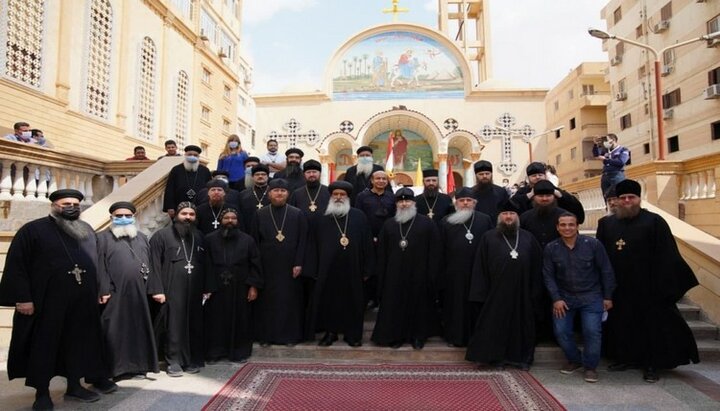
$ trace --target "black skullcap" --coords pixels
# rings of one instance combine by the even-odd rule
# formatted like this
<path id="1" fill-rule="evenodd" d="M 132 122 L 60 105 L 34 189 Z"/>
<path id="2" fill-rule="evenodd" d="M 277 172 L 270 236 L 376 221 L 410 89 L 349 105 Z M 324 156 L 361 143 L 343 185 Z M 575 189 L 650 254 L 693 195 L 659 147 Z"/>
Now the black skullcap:
<path id="1" fill-rule="evenodd" d="M 211 175 L 213 178 L 219 175 L 223 175 L 229 178 L 229 172 L 224 170 L 215 170 L 213 171 L 212 171 Z"/>
<path id="2" fill-rule="evenodd" d="M 426 170 L 422 170 L 423 178 L 434 177 L 438 177 L 438 170 L 436 169 L 424 169 Z"/>
<path id="3" fill-rule="evenodd" d="M 196 208 L 195 204 L 189 201 L 184 201 L 180 203 L 179 203 L 176 208 L 176 212 L 178 213 L 182 210 L 186 208 L 191 208 L 192 210 L 196 210 Z"/>
<path id="4" fill-rule="evenodd" d="M 363 152 L 370 152 L 372 155 L 374 151 L 373 151 L 372 147 L 368 146 L 361 146 L 356 150 L 356 154 L 358 155 Z"/>
<path id="5" fill-rule="evenodd" d="M 413 190 L 405 187 L 400 189 L 395 193 L 395 198 L 396 202 L 402 200 L 415 200 L 415 194 Z"/>
<path id="6" fill-rule="evenodd" d="M 193 151 L 198 152 L 196 153 L 200 154 L 202 153 L 202 149 L 199 146 L 195 145 L 188 145 L 184 148 L 184 152 Z"/>
<path id="7" fill-rule="evenodd" d="M 512 199 L 509 199 L 503 203 L 498 207 L 498 211 L 499 213 L 504 212 L 514 212 L 518 214 L 520 214 L 519 207 Z"/>
<path id="8" fill-rule="evenodd" d="M 222 220 L 223 216 L 228 213 L 234 213 L 239 219 L 240 215 L 239 213 L 236 209 L 232 208 L 226 208 L 222 210 L 221 211 L 218 217 L 219 220 Z"/>
<path id="9" fill-rule="evenodd" d="M 533 194 L 536 195 L 553 194 L 556 188 L 553 183 L 548 180 L 539 180 L 533 187 Z"/>
<path id="10" fill-rule="evenodd" d="M 636 180 L 626 179 L 616 184 L 615 189 L 617 197 L 627 194 L 633 194 L 641 197 L 641 186 Z"/>
<path id="11" fill-rule="evenodd" d="M 347 195 L 351 195 L 353 190 L 353 185 L 350 183 L 343 180 L 339 180 L 330 184 L 328 187 L 329 192 L 332 194 L 334 190 L 341 190 L 346 191 Z"/>
<path id="12" fill-rule="evenodd" d="M 290 155 L 291 154 L 296 154 L 300 156 L 301 158 L 304 157 L 304 152 L 298 148 L 293 147 L 286 150 L 285 155 L 286 157 Z"/>
<path id="13" fill-rule="evenodd" d="M 120 209 L 126 209 L 130 210 L 133 214 L 136 213 L 136 208 L 133 203 L 126 201 L 118 201 L 111 205 L 108 212 L 112 213 L 117 210 Z"/>
<path id="14" fill-rule="evenodd" d="M 316 160 L 310 160 L 304 162 L 303 167 L 303 171 L 311 170 L 315 170 L 320 172 L 322 171 L 322 167 L 321 163 Z"/>
<path id="15" fill-rule="evenodd" d="M 60 189 L 53 192 L 49 195 L 49 200 L 52 202 L 65 198 L 74 198 L 82 201 L 84 198 L 83 194 L 80 191 L 72 189 Z"/>
<path id="16" fill-rule="evenodd" d="M 472 189 L 471 189 L 467 187 L 463 187 L 459 190 L 454 193 L 455 199 L 466 198 L 475 198 Z"/>
<path id="17" fill-rule="evenodd" d="M 259 172 L 264 172 L 267 174 L 269 174 L 270 173 L 269 168 L 267 165 L 263 164 L 258 164 L 254 166 L 253 166 L 251 170 L 251 174 L 253 175 Z"/>
<path id="18" fill-rule="evenodd" d="M 474 171 L 475 173 L 484 172 L 493 172 L 493 167 L 492 163 L 486 160 L 480 160 L 474 164 Z"/>
<path id="19" fill-rule="evenodd" d="M 538 162 L 532 162 L 527 166 L 526 171 L 527 176 L 530 176 L 536 174 L 545 174 L 546 172 L 546 166 L 544 163 Z"/>
<path id="20" fill-rule="evenodd" d="M 227 191 L 229 187 L 228 188 L 228 184 L 224 181 L 219 179 L 210 179 L 206 184 L 206 188 L 208 188 L 208 190 L 212 188 L 221 188 L 225 191 Z"/>
<path id="21" fill-rule="evenodd" d="M 249 156 L 251 157 L 247 157 L 244 161 L 244 165 L 245 165 L 249 162 L 253 162 L 260 163 L 260 159 L 258 157 L 254 156 Z"/>
<path id="22" fill-rule="evenodd" d="M 280 178 L 276 178 L 272 180 L 271 180 L 268 185 L 268 191 L 271 191 L 275 189 L 283 189 L 288 190 L 289 186 L 288 182 L 284 179 Z"/>

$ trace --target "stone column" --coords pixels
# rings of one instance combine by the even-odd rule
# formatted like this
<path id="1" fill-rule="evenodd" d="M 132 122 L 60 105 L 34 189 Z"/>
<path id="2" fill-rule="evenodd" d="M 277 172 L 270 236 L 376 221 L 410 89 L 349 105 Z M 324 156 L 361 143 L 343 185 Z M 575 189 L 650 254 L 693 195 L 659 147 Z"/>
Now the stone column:
<path id="1" fill-rule="evenodd" d="M 447 153 L 440 153 L 437 155 L 439 166 L 438 165 L 439 182 L 440 188 L 442 192 L 447 193 L 448 169 L 447 163 L 448 155 Z"/>
<path id="2" fill-rule="evenodd" d="M 321 171 L 321 184 L 325 185 L 329 185 L 330 169 L 329 165 L 330 161 L 330 156 L 328 155 L 319 155 L 322 170 Z"/>

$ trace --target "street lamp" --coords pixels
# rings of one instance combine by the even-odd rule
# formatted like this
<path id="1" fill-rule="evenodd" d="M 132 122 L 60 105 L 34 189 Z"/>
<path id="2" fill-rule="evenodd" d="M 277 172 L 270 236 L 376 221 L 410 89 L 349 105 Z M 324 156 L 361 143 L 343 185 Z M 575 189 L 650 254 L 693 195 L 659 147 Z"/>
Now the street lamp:
<path id="1" fill-rule="evenodd" d="M 593 37 L 598 38 L 603 40 L 612 39 L 640 47 L 649 51 L 654 55 L 654 71 L 655 89 L 657 113 L 658 143 L 658 160 L 665 160 L 665 141 L 664 122 L 662 114 L 663 106 L 662 99 L 660 66 L 661 62 L 660 58 L 666 51 L 695 42 L 712 40 L 720 37 L 720 31 L 712 33 L 695 38 L 670 45 L 665 47 L 659 51 L 646 44 L 629 39 L 617 36 L 598 29 L 589 28 L 588 33 Z"/>

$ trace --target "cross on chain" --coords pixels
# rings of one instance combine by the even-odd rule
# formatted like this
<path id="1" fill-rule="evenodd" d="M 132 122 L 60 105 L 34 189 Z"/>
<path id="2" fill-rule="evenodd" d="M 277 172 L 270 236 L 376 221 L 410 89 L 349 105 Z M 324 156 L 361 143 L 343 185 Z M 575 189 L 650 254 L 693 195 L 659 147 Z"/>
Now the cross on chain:
<path id="1" fill-rule="evenodd" d="M 289 147 L 295 147 L 300 139 L 312 145 L 316 143 L 320 136 L 315 130 L 309 130 L 305 133 L 299 133 L 302 127 L 300 122 L 293 118 L 292 118 L 282 126 L 286 133 L 287 134 L 280 134 L 275 131 L 271 131 L 268 135 L 268 139 L 274 139 L 279 141 L 277 142 L 287 142 Z"/>
<path id="2" fill-rule="evenodd" d="M 480 137 L 487 143 L 491 142 L 493 138 L 500 137 L 502 142 L 502 156 L 501 161 L 497 167 L 504 175 L 509 176 L 518 170 L 518 165 L 513 161 L 512 150 L 512 137 L 521 137 L 524 142 L 528 143 L 531 137 L 535 134 L 535 130 L 529 125 L 525 125 L 519 128 L 512 128 L 516 123 L 516 118 L 507 112 L 499 116 L 496 120 L 497 125 L 494 126 L 486 125 L 480 130 Z"/>
<path id="3" fill-rule="evenodd" d="M 192 270 L 194 269 L 194 265 L 191 264 L 191 262 L 187 262 L 187 263 L 184 267 L 187 271 L 188 274 L 192 274 Z"/>
<path id="4" fill-rule="evenodd" d="M 217 220 L 214 220 L 212 223 L 214 229 L 217 229 L 220 224 Z"/>

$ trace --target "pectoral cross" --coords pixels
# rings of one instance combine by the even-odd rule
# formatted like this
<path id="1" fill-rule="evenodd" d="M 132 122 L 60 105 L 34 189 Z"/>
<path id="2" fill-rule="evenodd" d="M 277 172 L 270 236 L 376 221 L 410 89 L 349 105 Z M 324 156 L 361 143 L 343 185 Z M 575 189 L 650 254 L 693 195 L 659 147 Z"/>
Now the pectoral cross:
<path id="1" fill-rule="evenodd" d="M 278 230 L 278 232 L 276 236 L 274 237 L 280 242 L 282 242 L 285 238 L 285 237 L 281 230 Z"/>
<path id="2" fill-rule="evenodd" d="M 232 273 L 228 271 L 223 271 L 220 276 L 221 279 L 224 285 L 229 285 L 233 277 Z"/>
<path id="3" fill-rule="evenodd" d="M 216 229 L 217 229 L 220 223 L 216 220 L 212 222 L 213 228 Z"/>
<path id="4" fill-rule="evenodd" d="M 141 263 L 140 273 L 141 273 L 143 280 L 147 280 L 150 270 L 148 266 L 144 263 Z"/>
<path id="5" fill-rule="evenodd" d="M 68 271 L 68 274 L 73 275 L 74 275 L 75 279 L 78 284 L 82 284 L 82 279 L 81 274 L 85 273 L 86 271 L 87 270 L 81 269 L 76 263 L 74 267 L 72 270 Z"/>
<path id="6" fill-rule="evenodd" d="M 262 203 L 258 203 L 256 206 L 257 209 L 262 209 L 263 207 Z"/>
<path id="7" fill-rule="evenodd" d="M 317 206 L 316 206 L 315 202 L 312 202 L 312 200 L 309 206 L 309 210 L 312 212 L 315 212 L 317 210 Z"/>
<path id="8" fill-rule="evenodd" d="M 430 210 L 427 215 L 428 217 L 432 219 L 434 216 L 434 214 L 432 210 Z"/>
<path id="9" fill-rule="evenodd" d="M 616 246 L 617 244 L 617 250 L 622 251 L 624 246 L 626 245 L 626 243 L 622 238 L 615 242 Z"/>
<path id="10" fill-rule="evenodd" d="M 194 267 L 189 260 L 186 265 L 184 267 L 187 271 L 188 274 L 191 274 Z"/>

